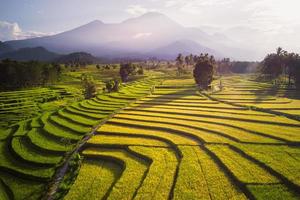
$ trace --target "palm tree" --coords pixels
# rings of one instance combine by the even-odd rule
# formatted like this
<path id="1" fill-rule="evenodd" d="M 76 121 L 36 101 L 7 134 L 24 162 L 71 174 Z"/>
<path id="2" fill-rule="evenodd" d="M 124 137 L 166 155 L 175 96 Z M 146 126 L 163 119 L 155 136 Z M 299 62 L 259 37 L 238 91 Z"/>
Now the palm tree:
<path id="1" fill-rule="evenodd" d="M 181 53 L 179 54 L 178 55 L 176 59 L 176 63 L 179 65 L 183 65 L 184 59 L 182 54 Z"/>

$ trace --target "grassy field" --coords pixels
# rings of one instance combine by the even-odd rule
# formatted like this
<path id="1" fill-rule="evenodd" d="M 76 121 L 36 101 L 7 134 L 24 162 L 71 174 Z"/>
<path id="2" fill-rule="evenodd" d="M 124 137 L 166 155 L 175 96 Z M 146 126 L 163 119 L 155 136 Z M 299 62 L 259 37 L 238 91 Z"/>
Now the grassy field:
<path id="1" fill-rule="evenodd" d="M 16 119 L 14 123 L 3 124 L 0 133 L 0 160 L 0 183 L 1 199 L 40 199 L 48 189 L 49 185 L 53 179 L 57 169 L 61 167 L 68 152 L 72 151 L 83 138 L 91 133 L 93 128 L 99 124 L 113 113 L 127 106 L 138 98 L 150 94 L 151 89 L 155 84 L 159 84 L 161 80 L 151 76 L 128 83 L 121 88 L 119 92 L 115 93 L 100 93 L 96 98 L 89 100 L 78 100 L 68 97 L 74 101 L 60 108 L 45 110 L 39 108 L 45 106 L 43 102 L 47 104 L 47 100 L 42 100 L 39 103 L 38 117 L 36 114 L 30 117 L 26 116 L 26 120 Z M 4 99 L 21 98 L 31 98 L 32 102 L 38 102 L 40 95 L 42 99 L 48 98 L 48 93 L 55 93 L 57 89 L 34 89 L 28 90 L 5 93 L 1 93 Z M 84 164 L 82 169 L 90 170 L 101 166 L 106 169 L 98 172 L 104 175 L 112 177 L 119 173 L 120 169 L 118 165 L 101 161 L 99 162 L 91 160 L 88 164 Z M 22 111 L 23 107 L 19 105 L 12 108 L 25 115 L 29 114 L 26 109 Z M 4 107 L 10 107 L 8 103 Z M 1 111 L 5 112 L 5 108 Z M 95 189 L 98 183 L 96 182 Z"/>
<path id="2" fill-rule="evenodd" d="M 58 110 L 49 110 L 40 116 L 21 121 L 1 131 L 0 146 L 1 150 L 0 181 L 0 195 L 5 199 L 22 199 L 22 194 L 31 199 L 40 198 L 56 170 L 62 163 L 65 154 L 75 148 L 76 144 L 97 127 L 94 134 L 81 148 L 82 163 L 77 177 L 64 199 L 192 199 L 300 199 L 300 123 L 298 119 L 300 107 L 297 91 L 273 88 L 271 84 L 258 82 L 252 76 L 230 75 L 222 78 L 223 90 L 218 90 L 218 80 L 214 81 L 215 90 L 211 92 L 199 92 L 191 78 L 166 78 L 160 86 L 161 80 L 150 76 L 129 83 L 116 93 L 100 94 L 94 99 L 75 102 Z M 76 72 L 71 76 L 79 76 Z"/>
<path id="3" fill-rule="evenodd" d="M 288 102 L 291 107 L 299 108 L 297 100 L 287 96 L 282 98 L 276 95 L 271 95 L 265 98 L 251 92 L 255 87 L 264 90 L 268 90 L 270 85 L 250 81 L 251 77 L 230 76 L 226 78 L 224 91 L 202 94 L 196 90 L 192 79 L 178 80 L 174 79 L 164 81 L 163 85 L 157 87 L 152 94 L 140 99 L 115 115 L 97 130 L 97 134 L 87 142 L 82 153 L 84 157 L 83 164 L 88 165 L 90 160 L 112 162 L 119 166 L 121 175 L 115 176 L 113 181 L 110 175 L 97 180 L 97 184 L 110 185 L 106 193 L 98 196 L 98 198 L 117 199 L 300 199 L 300 186 L 299 182 L 300 170 L 300 154 L 299 141 L 300 125 L 299 121 L 277 114 L 250 109 L 253 105 L 264 108 L 263 104 L 256 104 L 255 100 L 259 98 L 262 102 L 279 103 Z M 79 178 L 88 179 L 90 173 L 83 168 L 69 193 L 75 199 L 79 198 L 81 194 L 73 195 L 80 190 L 87 190 L 90 184 L 94 184 L 93 180 L 88 184 L 81 182 Z M 230 81 L 239 83 L 244 89 L 234 91 Z M 119 185 L 126 179 L 132 184 L 128 186 Z M 91 191 L 84 197 L 94 199 Z M 133 164 L 128 159 L 136 160 L 140 163 Z M 122 190 L 121 196 L 116 190 Z"/>

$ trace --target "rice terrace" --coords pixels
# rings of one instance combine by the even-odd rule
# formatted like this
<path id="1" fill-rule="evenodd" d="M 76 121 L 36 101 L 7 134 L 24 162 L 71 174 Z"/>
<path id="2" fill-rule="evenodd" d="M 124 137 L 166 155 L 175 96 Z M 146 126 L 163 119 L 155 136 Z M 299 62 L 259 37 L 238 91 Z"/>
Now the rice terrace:
<path id="1" fill-rule="evenodd" d="M 234 200 L 295 200 L 300 199 L 300 62 L 299 49 L 284 41 L 287 48 L 278 47 L 274 53 L 266 46 L 257 47 L 257 55 L 241 43 L 239 49 L 234 47 L 234 40 L 228 39 L 225 32 L 212 34 L 203 26 L 204 31 L 181 25 L 160 12 L 150 12 L 138 13 L 147 5 L 158 6 L 157 1 L 150 1 L 144 5 L 135 5 L 129 0 L 118 6 L 92 0 L 90 5 L 77 2 L 69 9 L 83 16 L 80 6 L 93 13 L 98 4 L 116 14 L 106 16 L 118 19 L 118 10 L 113 10 L 123 5 L 127 8 L 121 16 L 131 16 L 126 21 L 107 23 L 97 20 L 71 30 L 55 34 L 35 36 L 39 32 L 25 32 L 15 25 L 1 20 L 12 17 L 0 8 L 0 41 L 0 73 L 0 200 L 92 200 L 101 199 L 117 200 L 121 199 L 160 200 L 168 199 L 189 200 Z M 161 1 L 167 3 L 158 10 L 172 15 L 172 9 L 176 10 L 182 1 Z M 61 22 L 55 17 L 47 19 L 53 29 L 52 20 L 59 25 L 68 24 L 66 20 L 71 14 L 63 12 Z M 17 3 L 13 0 L 2 4 L 17 12 L 24 3 Z M 50 9 L 52 5 L 48 0 L 43 3 L 32 2 L 35 8 Z M 28 20 L 27 27 L 32 21 L 29 8 L 24 7 L 23 12 L 29 15 L 23 20 Z M 215 9 L 221 8 L 233 9 L 234 5 L 230 8 L 212 1 Z M 12 37 L 8 33 L 10 26 L 19 32 Z M 176 14 L 191 18 L 182 8 Z M 67 8 L 68 4 L 62 0 L 59 10 Z M 195 2 L 202 2 L 197 0 L 187 5 L 200 9 Z M 271 42 L 272 36 L 267 37 L 275 50 L 277 43 Z M 82 20 L 79 16 L 72 14 L 75 20 Z M 46 15 L 49 10 L 44 10 L 39 15 Z M 194 11 L 193 16 L 199 16 Z"/>

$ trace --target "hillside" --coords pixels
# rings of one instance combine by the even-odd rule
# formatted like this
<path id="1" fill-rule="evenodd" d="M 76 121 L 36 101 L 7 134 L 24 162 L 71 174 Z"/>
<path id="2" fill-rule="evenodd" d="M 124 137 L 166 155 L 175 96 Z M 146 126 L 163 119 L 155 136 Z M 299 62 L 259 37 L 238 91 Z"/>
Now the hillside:
<path id="1" fill-rule="evenodd" d="M 175 59 L 178 54 L 178 52 L 180 52 L 184 55 L 197 54 L 203 53 L 207 53 L 217 56 L 215 57 L 220 57 L 221 54 L 214 50 L 201 45 L 199 43 L 189 40 L 178 40 L 180 41 L 176 41 L 163 47 L 161 47 L 150 52 L 148 53 L 151 55 L 155 57 L 160 58 Z"/>
<path id="2" fill-rule="evenodd" d="M 84 52 L 77 52 L 73 53 L 59 57 L 60 58 L 55 59 L 55 62 L 67 64 L 77 63 L 80 64 L 90 64 L 97 63 L 100 59 L 95 57 L 92 55 L 88 53 Z"/>
<path id="3" fill-rule="evenodd" d="M 39 61 L 52 61 L 60 56 L 61 55 L 49 51 L 43 47 L 35 47 L 33 48 L 23 48 L 13 51 L 8 52 L 1 55 L 0 56 L 0 60 L 3 59 L 8 59 L 20 61 L 36 60 Z"/>
<path id="4" fill-rule="evenodd" d="M 0 55 L 8 52 L 14 51 L 14 49 L 9 45 L 5 43 L 0 41 Z"/>
<path id="5" fill-rule="evenodd" d="M 225 56 L 230 57 L 239 57 L 243 56 L 243 49 L 236 48 L 227 44 L 233 44 L 229 39 L 222 35 L 211 35 L 204 32 L 198 28 L 185 27 L 176 22 L 165 15 L 154 12 L 150 12 L 138 17 L 129 19 L 119 23 L 105 23 L 99 20 L 95 20 L 89 23 L 65 32 L 50 36 L 36 38 L 24 40 L 10 41 L 4 42 L 16 49 L 20 48 L 42 46 L 52 51 L 64 54 L 81 51 L 88 52 L 98 57 L 116 58 L 123 57 L 136 57 L 147 58 L 151 56 L 151 52 L 157 49 L 163 49 L 167 52 L 173 52 L 172 46 L 168 47 L 170 44 L 186 40 L 192 41 L 191 45 L 185 45 L 182 51 L 196 54 L 202 51 L 204 46 Z M 199 47 L 195 48 L 194 43 L 198 43 Z"/>

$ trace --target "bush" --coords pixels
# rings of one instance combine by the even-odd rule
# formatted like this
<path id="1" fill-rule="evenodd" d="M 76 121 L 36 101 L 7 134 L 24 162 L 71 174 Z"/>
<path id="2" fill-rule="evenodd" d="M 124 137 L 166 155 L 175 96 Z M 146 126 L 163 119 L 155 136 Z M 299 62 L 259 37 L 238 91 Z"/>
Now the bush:
<path id="1" fill-rule="evenodd" d="M 8 60 L 4 60 L 0 62 L 0 88 L 7 89 L 13 89 L 25 87 L 42 86 L 53 83 L 59 80 L 60 76 L 62 72 L 61 66 L 57 64 L 53 64 L 43 63 L 35 61 L 24 62 L 20 62 Z"/>
<path id="2" fill-rule="evenodd" d="M 120 81 L 116 79 L 112 80 L 110 80 L 106 82 L 106 88 L 107 92 L 117 92 L 119 90 L 120 86 Z"/>
<path id="3" fill-rule="evenodd" d="M 136 68 L 136 66 L 131 63 L 124 63 L 126 64 L 121 64 L 119 74 L 120 72 L 120 75 L 122 82 L 127 82 L 128 80 L 129 75 L 133 75 L 137 72 L 135 72 Z"/>
<path id="4" fill-rule="evenodd" d="M 95 83 L 92 77 L 85 74 L 83 74 L 81 79 L 82 81 L 82 85 L 84 90 L 83 92 L 85 99 L 90 99 L 96 96 L 97 88 Z"/>
<path id="5" fill-rule="evenodd" d="M 144 74 L 144 71 L 142 67 L 140 66 L 137 72 L 137 74 L 142 75 Z"/>

